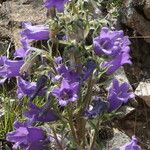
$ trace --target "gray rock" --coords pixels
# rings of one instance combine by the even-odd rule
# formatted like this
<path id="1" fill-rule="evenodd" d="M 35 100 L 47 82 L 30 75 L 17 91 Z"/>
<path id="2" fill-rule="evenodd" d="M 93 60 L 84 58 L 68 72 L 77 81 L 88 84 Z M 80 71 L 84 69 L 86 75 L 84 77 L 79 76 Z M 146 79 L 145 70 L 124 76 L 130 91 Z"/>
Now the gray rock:
<path id="1" fill-rule="evenodd" d="M 140 82 L 138 86 L 135 91 L 135 94 L 144 100 L 146 104 L 150 107 L 150 80 L 147 80 L 143 82 Z"/>
<path id="2" fill-rule="evenodd" d="M 150 0 L 146 0 L 144 7 L 144 13 L 147 18 L 150 19 Z"/>
<path id="3" fill-rule="evenodd" d="M 117 148 L 122 146 L 128 142 L 130 142 L 130 137 L 126 135 L 126 134 L 122 132 L 117 129 L 114 129 L 114 135 L 113 139 L 108 142 L 105 150 L 109 150 L 107 149 L 111 150 L 115 150 Z"/>
<path id="4" fill-rule="evenodd" d="M 124 8 L 122 10 L 122 14 L 121 21 L 122 23 L 130 28 L 131 28 L 139 34 L 142 35 L 146 42 L 150 43 L 150 37 L 149 39 L 150 31 L 150 21 L 143 16 L 142 13 L 137 12 L 137 11 L 134 6 L 135 5 L 135 1 L 133 0 L 126 0 L 124 3 Z M 145 11 L 144 11 L 149 17 L 150 6 L 148 4 L 149 4 L 149 0 L 147 0 L 147 4 L 145 5 Z M 140 5 L 144 3 L 144 1 L 142 0 L 142 2 L 136 1 L 136 6 Z"/>

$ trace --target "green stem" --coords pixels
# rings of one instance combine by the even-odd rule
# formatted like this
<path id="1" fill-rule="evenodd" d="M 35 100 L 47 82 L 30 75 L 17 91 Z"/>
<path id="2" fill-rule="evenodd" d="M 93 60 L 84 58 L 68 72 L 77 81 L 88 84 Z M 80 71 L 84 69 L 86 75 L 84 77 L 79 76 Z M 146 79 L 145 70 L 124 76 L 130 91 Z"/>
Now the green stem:
<path id="1" fill-rule="evenodd" d="M 97 131 L 96 129 L 95 131 L 92 142 L 90 145 L 90 150 L 92 150 L 95 144 Z M 97 129 L 98 129 L 100 123 L 100 119 L 99 117 L 96 125 Z"/>
<path id="2" fill-rule="evenodd" d="M 75 142 L 78 143 L 78 142 L 75 130 L 73 123 L 73 118 L 72 111 L 69 107 L 68 105 L 67 110 L 68 114 L 69 124 L 72 134 L 73 137 Z"/>
<path id="3" fill-rule="evenodd" d="M 83 105 L 80 111 L 82 113 L 86 107 L 90 104 L 92 95 L 92 90 L 93 84 L 94 84 L 92 79 L 92 75 L 91 75 L 88 82 L 88 87 L 87 92 L 83 100 Z"/>
<path id="4" fill-rule="evenodd" d="M 63 150 L 63 148 L 57 137 L 55 130 L 55 129 L 52 128 L 52 129 L 54 136 L 55 139 L 58 146 L 60 150 Z"/>

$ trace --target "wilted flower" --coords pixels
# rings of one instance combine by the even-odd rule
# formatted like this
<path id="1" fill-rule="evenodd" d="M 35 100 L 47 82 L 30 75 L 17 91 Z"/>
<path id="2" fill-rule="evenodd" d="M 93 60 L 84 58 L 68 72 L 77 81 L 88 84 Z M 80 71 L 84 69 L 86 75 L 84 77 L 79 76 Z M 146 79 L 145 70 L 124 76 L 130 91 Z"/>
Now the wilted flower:
<path id="1" fill-rule="evenodd" d="M 32 96 L 30 97 L 30 101 L 34 101 L 32 100 L 38 95 L 43 95 L 44 94 L 46 89 L 43 87 L 45 87 L 48 80 L 48 77 L 45 75 L 41 75 L 43 76 L 40 76 L 36 83 L 36 87 Z"/>
<path id="2" fill-rule="evenodd" d="M 44 25 L 37 25 L 31 26 L 33 25 L 29 22 L 23 22 L 23 26 L 25 29 L 21 31 L 21 34 L 23 38 L 25 38 L 29 40 L 45 40 L 49 39 L 49 27 Z"/>
<path id="3" fill-rule="evenodd" d="M 29 118 L 34 118 L 34 121 L 47 122 L 55 121 L 58 120 L 58 116 L 50 107 L 46 107 L 49 105 L 46 104 L 40 108 L 41 107 L 38 107 L 32 103 L 29 104 L 30 109 L 24 113 L 25 116 Z"/>
<path id="4" fill-rule="evenodd" d="M 140 146 L 137 144 L 138 142 L 135 136 L 132 136 L 132 138 L 131 142 L 127 143 L 123 146 L 119 148 L 115 149 L 118 150 L 142 150 Z"/>
<path id="5" fill-rule="evenodd" d="M 94 60 L 87 60 L 87 61 L 85 65 L 84 67 L 83 65 L 83 69 L 82 80 L 84 81 L 88 79 L 88 78 L 93 72 L 96 67 L 96 64 Z"/>
<path id="6" fill-rule="evenodd" d="M 57 98 L 60 105 L 62 106 L 66 106 L 68 103 L 76 101 L 78 98 L 77 92 L 78 92 L 79 83 L 77 82 L 76 82 L 69 84 L 67 80 L 63 79 L 61 84 L 60 88 L 56 88 L 52 91 L 52 95 L 56 97 Z"/>
<path id="7" fill-rule="evenodd" d="M 104 112 L 107 111 L 108 107 L 108 103 L 104 101 L 102 101 L 100 97 L 94 96 L 93 99 L 92 104 L 89 108 L 89 109 L 84 112 L 84 116 L 89 118 L 93 118 L 100 115 Z"/>
<path id="8" fill-rule="evenodd" d="M 110 56 L 115 56 L 119 53 L 121 52 L 119 51 L 125 51 L 126 48 L 129 48 L 130 42 L 127 36 L 124 36 L 123 32 L 122 30 L 118 31 L 113 31 L 106 27 L 103 27 L 101 30 L 100 35 L 93 40 L 94 50 L 97 55 L 101 55 L 102 54 Z"/>
<path id="9" fill-rule="evenodd" d="M 6 82 L 4 81 L 8 78 L 19 76 L 20 74 L 19 72 L 21 67 L 24 63 L 24 61 L 22 60 L 11 60 L 4 56 L 1 56 L 0 59 L 0 66 L 1 64 L 0 69 L 0 77 L 2 78 L 1 83 Z"/>
<path id="10" fill-rule="evenodd" d="M 65 3 L 69 0 L 44 0 L 44 3 L 45 7 L 51 9 L 49 8 L 55 7 L 59 12 L 63 12 L 64 11 L 64 7 Z"/>
<path id="11" fill-rule="evenodd" d="M 43 132 L 42 128 L 29 126 L 30 125 L 26 124 L 16 123 L 18 124 L 14 126 L 16 130 L 8 133 L 6 137 L 7 140 L 16 144 L 13 145 L 13 149 L 16 150 L 20 147 L 21 148 L 25 148 L 26 150 L 35 149 L 37 148 L 37 144 L 39 145 L 38 150 L 42 150 L 46 148 L 47 140 L 48 140 L 46 135 L 44 131 Z"/>
<path id="12" fill-rule="evenodd" d="M 118 80 L 114 79 L 112 85 L 112 86 L 109 90 L 108 94 L 109 110 L 110 112 L 114 110 L 119 108 L 123 103 L 127 103 L 129 99 L 134 97 L 134 93 L 132 92 L 128 92 L 129 88 L 129 85 L 126 83 L 124 83 L 119 86 L 119 84 Z"/>

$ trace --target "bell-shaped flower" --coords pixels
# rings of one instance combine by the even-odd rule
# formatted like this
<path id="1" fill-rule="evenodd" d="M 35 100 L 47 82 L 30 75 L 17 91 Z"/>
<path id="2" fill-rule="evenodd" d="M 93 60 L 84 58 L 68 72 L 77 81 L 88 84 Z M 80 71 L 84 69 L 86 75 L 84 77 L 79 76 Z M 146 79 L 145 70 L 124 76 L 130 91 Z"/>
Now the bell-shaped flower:
<path id="1" fill-rule="evenodd" d="M 25 38 L 29 40 L 45 40 L 49 39 L 49 27 L 44 25 L 33 25 L 29 22 L 23 22 L 23 27 L 25 28 L 21 31 L 21 35 L 24 39 Z"/>
<path id="2" fill-rule="evenodd" d="M 122 66 L 122 65 L 127 64 L 132 64 L 130 58 L 129 51 L 130 53 L 130 48 L 129 46 L 131 43 L 128 38 L 128 36 L 124 36 L 124 34 L 122 30 L 118 31 L 116 30 L 110 30 L 109 28 L 105 27 L 104 26 L 101 30 L 100 35 L 97 37 L 93 39 L 93 44 L 94 50 L 97 56 L 98 55 L 102 55 L 106 57 L 106 58 L 103 63 L 102 67 L 106 67 L 109 69 L 105 72 L 108 74 L 110 74 L 114 72 Z"/>
<path id="3" fill-rule="evenodd" d="M 103 54 L 109 56 L 115 56 L 119 53 L 121 52 L 119 51 L 124 51 L 124 48 L 128 47 L 129 49 L 130 42 L 127 36 L 124 36 L 124 34 L 122 30 L 119 31 L 115 30 L 114 31 L 109 29 L 110 28 L 104 27 L 101 30 L 100 35 L 97 37 L 93 39 L 93 42 L 94 50 L 97 55 L 101 55 Z"/>
<path id="4" fill-rule="evenodd" d="M 129 99 L 134 97 L 134 93 L 133 92 L 129 92 L 129 85 L 126 83 L 124 83 L 120 85 L 119 84 L 118 80 L 114 79 L 112 83 L 112 85 L 110 89 L 109 90 L 108 95 L 108 99 L 107 97 L 109 104 L 109 112 L 110 112 L 119 108 L 123 103 L 127 103 Z"/>
<path id="5" fill-rule="evenodd" d="M 57 9 L 58 12 L 63 12 L 64 11 L 64 7 L 65 3 L 69 0 L 44 0 L 44 3 L 45 7 L 49 9 L 53 7 Z"/>
<path id="6" fill-rule="evenodd" d="M 62 64 L 59 64 L 57 68 L 56 69 L 59 75 L 58 76 L 62 77 L 70 83 L 77 82 L 81 81 L 80 80 L 80 76 L 75 70 L 71 69 L 68 67 Z"/>
<path id="7" fill-rule="evenodd" d="M 123 146 L 119 148 L 114 149 L 116 150 L 142 150 L 140 146 L 138 145 L 138 141 L 136 137 L 134 136 L 132 136 L 132 138 L 131 142 L 127 143 Z"/>
<path id="8" fill-rule="evenodd" d="M 33 127 L 26 123 L 27 124 L 20 123 L 16 123 L 16 125 L 14 125 L 15 129 L 16 130 L 8 133 L 7 132 L 6 139 L 6 140 L 14 143 L 13 148 L 13 150 L 17 150 L 19 148 L 24 148 L 25 150 L 36 149 L 37 145 L 36 144 L 40 145 L 39 146 L 38 150 L 42 150 L 46 148 L 46 144 L 48 140 L 46 135 L 42 128 L 38 127 Z"/>
<path id="9" fill-rule="evenodd" d="M 103 67 L 107 67 L 108 68 L 106 72 L 108 74 L 110 74 L 114 72 L 118 69 L 125 64 L 130 64 L 131 66 L 132 63 L 130 59 L 130 55 L 129 54 L 125 52 L 122 52 L 119 54 L 114 58 L 110 60 L 106 61 L 103 63 Z"/>
<path id="10" fill-rule="evenodd" d="M 31 48 L 29 42 L 26 38 L 23 38 L 21 39 L 22 47 L 16 49 L 14 55 L 15 58 L 24 58 L 27 54 L 29 49 Z"/>
<path id="11" fill-rule="evenodd" d="M 17 91 L 17 96 L 19 99 L 26 95 L 29 96 L 31 96 L 34 92 L 36 88 L 36 82 L 30 82 L 25 80 L 20 77 L 18 77 L 17 80 L 17 88 L 18 86 Z"/>
<path id="12" fill-rule="evenodd" d="M 33 82 L 27 81 L 20 77 L 17 78 L 17 95 L 19 99 L 25 96 L 29 96 L 30 97 L 30 101 L 31 101 L 38 95 L 44 95 L 45 91 L 45 89 L 44 88 L 47 81 L 47 77 L 43 75 L 44 76 L 41 76 L 37 82 Z"/>
<path id="13" fill-rule="evenodd" d="M 47 122 L 55 121 L 59 119 L 58 116 L 54 111 L 55 110 L 52 110 L 50 106 L 46 104 L 44 106 L 40 107 L 38 107 L 34 104 L 30 102 L 29 107 L 30 109 L 24 113 L 25 116 L 29 118 L 34 118 L 34 121 Z"/>
<path id="14" fill-rule="evenodd" d="M 63 79 L 60 87 L 58 88 L 54 88 L 52 92 L 52 95 L 56 97 L 57 98 L 60 105 L 62 106 L 66 106 L 68 103 L 76 101 L 78 98 L 78 94 L 77 96 L 79 84 L 80 83 L 76 82 L 70 84 L 70 82 L 69 84 L 67 80 Z"/>
<path id="15" fill-rule="evenodd" d="M 23 60 L 11 60 L 5 57 L 6 56 L 1 56 L 0 59 L 0 77 L 2 78 L 0 82 L 2 83 L 5 82 L 6 79 L 9 78 L 13 77 L 20 76 L 20 72 L 19 74 L 21 66 L 25 63 L 24 62 Z"/>

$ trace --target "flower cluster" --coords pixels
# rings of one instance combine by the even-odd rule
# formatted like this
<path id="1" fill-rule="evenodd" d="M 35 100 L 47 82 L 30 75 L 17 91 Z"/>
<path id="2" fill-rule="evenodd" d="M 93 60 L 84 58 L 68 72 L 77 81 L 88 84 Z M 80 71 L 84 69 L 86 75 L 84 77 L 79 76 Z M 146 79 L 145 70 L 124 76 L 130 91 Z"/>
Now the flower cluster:
<path id="1" fill-rule="evenodd" d="M 51 16 L 50 20 L 52 27 L 48 25 L 33 25 L 29 22 L 23 22 L 22 24 L 21 39 L 22 47 L 15 49 L 14 58 L 10 59 L 5 56 L 0 56 L 0 83 L 2 84 L 12 77 L 16 77 L 17 88 L 16 92 L 18 100 L 24 102 L 27 98 L 28 100 L 25 104 L 27 110 L 22 114 L 24 122 L 14 122 L 14 131 L 7 133 L 6 139 L 14 144 L 13 149 L 22 148 L 26 150 L 42 150 L 55 147 L 55 149 L 79 149 L 97 149 L 100 143 L 99 143 L 96 135 L 101 122 L 103 122 L 103 115 L 108 115 L 106 118 L 110 119 L 108 113 L 117 111 L 122 105 L 127 103 L 129 99 L 134 97 L 133 92 L 130 92 L 130 86 L 126 83 L 119 85 L 119 81 L 115 79 L 112 80 L 112 84 L 108 91 L 103 95 L 100 94 L 105 82 L 99 83 L 99 77 L 107 74 L 108 76 L 125 64 L 131 64 L 129 52 L 130 50 L 129 46 L 130 42 L 127 36 L 124 36 L 123 30 L 119 31 L 114 29 L 112 30 L 107 27 L 102 27 L 99 37 L 89 37 L 94 39 L 90 46 L 86 42 L 84 36 L 82 40 L 77 34 L 75 38 L 72 30 L 79 31 L 85 30 L 89 24 L 86 25 L 86 19 L 82 18 L 75 8 L 71 10 L 71 20 L 68 24 L 68 19 L 64 20 L 64 15 L 60 15 L 64 10 L 66 4 L 74 4 L 66 0 L 44 0 L 45 7 L 51 10 L 57 10 L 55 18 Z M 137 149 L 140 150 L 135 137 L 133 137 L 131 142 L 116 150 L 128 149 L 133 150 Z M 32 43 L 41 40 L 48 40 L 48 49 L 45 50 L 33 47 Z M 58 38 L 60 33 L 63 33 L 63 36 L 68 37 L 62 40 Z M 100 87 L 97 92 L 93 91 L 98 85 Z M 103 60 L 102 65 L 100 65 L 99 58 Z M 29 71 L 32 67 L 33 72 Z M 65 145 L 64 147 L 64 141 L 67 141 Z M 81 26 L 84 25 L 85 29 Z M 68 12 L 66 11 L 66 17 Z M 93 130 L 95 131 L 93 136 Z"/>

